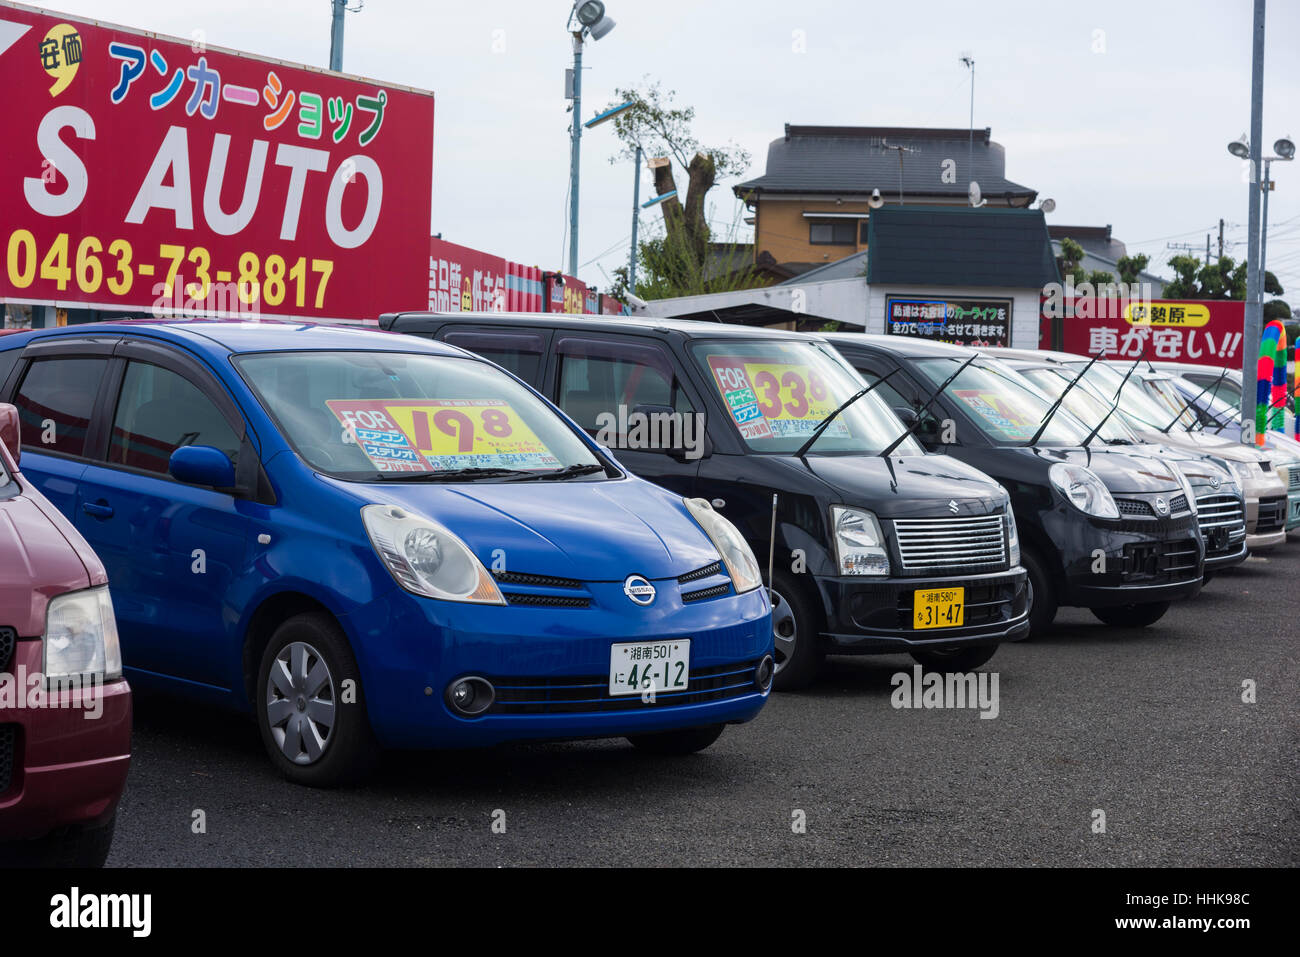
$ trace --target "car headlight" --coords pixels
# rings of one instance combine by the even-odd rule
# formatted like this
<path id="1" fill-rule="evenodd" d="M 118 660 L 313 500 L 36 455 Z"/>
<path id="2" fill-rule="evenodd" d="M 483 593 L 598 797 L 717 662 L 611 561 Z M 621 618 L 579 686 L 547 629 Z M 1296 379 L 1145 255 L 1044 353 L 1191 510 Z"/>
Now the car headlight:
<path id="1" fill-rule="evenodd" d="M 60 679 L 92 676 L 108 680 L 120 678 L 122 670 L 122 660 L 112 603 L 107 586 L 63 594 L 50 601 L 47 607 L 45 633 L 43 637 L 43 670 L 47 679 Z"/>
<path id="2" fill-rule="evenodd" d="M 1198 511 L 1197 503 L 1195 493 L 1192 484 L 1179 465 L 1175 463 L 1171 463 L 1172 470 L 1179 482 L 1192 514 L 1196 515 Z"/>
<path id="3" fill-rule="evenodd" d="M 713 542 L 723 560 L 737 593 L 747 592 L 763 585 L 760 568 L 752 550 L 734 525 L 714 509 L 708 500 L 700 498 L 685 498 L 683 502 L 691 515 Z"/>
<path id="4" fill-rule="evenodd" d="M 451 601 L 501 605 L 506 603 L 495 581 L 464 542 L 442 525 L 422 516 L 410 513 L 396 506 L 375 504 L 362 507 L 363 522 L 375 550 L 394 578 L 404 589 L 422 596 Z"/>
<path id="5" fill-rule="evenodd" d="M 1119 511 L 1108 489 L 1096 473 L 1085 467 L 1073 464 L 1057 463 L 1049 469 L 1049 478 L 1053 485 L 1076 507 L 1088 514 L 1103 518 L 1119 518 Z"/>
<path id="6" fill-rule="evenodd" d="M 852 575 L 887 576 L 890 572 L 890 563 L 883 536 L 877 518 L 872 512 L 852 507 L 832 506 L 831 513 L 839 575 Z"/>
<path id="7" fill-rule="evenodd" d="M 1229 460 L 1229 465 L 1237 477 L 1239 482 L 1243 484 L 1250 481 L 1259 467 L 1257 463 L 1253 463 L 1234 460 Z"/>
<path id="8" fill-rule="evenodd" d="M 1017 526 L 1013 510 L 1008 501 L 1005 512 L 1007 526 L 1009 557 L 1010 564 L 1014 566 L 1020 564 L 1021 552 Z"/>
<path id="9" fill-rule="evenodd" d="M 1227 492 L 1232 493 L 1236 493 L 1240 491 L 1240 476 L 1230 461 L 1214 457 L 1209 457 L 1208 461 L 1212 464 L 1217 466 L 1226 473 L 1227 480 L 1222 482 L 1222 489 Z"/>

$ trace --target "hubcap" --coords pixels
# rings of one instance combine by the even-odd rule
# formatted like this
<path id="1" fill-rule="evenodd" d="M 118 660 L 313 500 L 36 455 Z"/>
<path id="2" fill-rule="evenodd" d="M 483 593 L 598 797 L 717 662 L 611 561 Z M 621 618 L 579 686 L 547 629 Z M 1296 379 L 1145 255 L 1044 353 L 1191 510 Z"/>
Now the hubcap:
<path id="1" fill-rule="evenodd" d="M 779 592 L 772 591 L 771 595 L 775 654 L 774 652 L 775 672 L 779 673 L 794 654 L 798 633 L 797 622 L 791 606 Z"/>
<path id="2" fill-rule="evenodd" d="M 335 698 L 333 681 L 325 661 L 318 651 L 305 642 L 292 642 L 280 650 L 272 664 L 267 683 L 265 707 L 272 736 L 284 756 L 295 764 L 308 765 L 320 759 L 328 746 L 335 721 Z"/>

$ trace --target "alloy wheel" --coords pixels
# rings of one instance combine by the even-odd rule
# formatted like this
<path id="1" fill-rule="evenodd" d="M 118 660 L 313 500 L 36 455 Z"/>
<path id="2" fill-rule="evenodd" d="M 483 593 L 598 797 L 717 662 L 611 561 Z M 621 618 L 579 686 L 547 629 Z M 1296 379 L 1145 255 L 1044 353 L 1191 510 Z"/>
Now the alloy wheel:
<path id="1" fill-rule="evenodd" d="M 336 720 L 336 703 L 333 680 L 325 660 L 317 650 L 305 642 L 290 642 L 280 650 L 272 664 L 267 682 L 265 706 L 271 734 L 285 758 L 298 765 L 311 765 L 321 758 L 329 744 Z"/>

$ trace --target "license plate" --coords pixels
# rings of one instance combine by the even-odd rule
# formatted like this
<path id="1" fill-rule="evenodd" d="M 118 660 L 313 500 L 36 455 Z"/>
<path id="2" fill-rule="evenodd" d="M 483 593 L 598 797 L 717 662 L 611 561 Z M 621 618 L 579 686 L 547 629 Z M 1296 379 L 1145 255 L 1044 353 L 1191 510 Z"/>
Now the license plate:
<path id="1" fill-rule="evenodd" d="M 612 644 L 610 656 L 609 691 L 610 696 L 641 694 L 652 689 L 657 693 L 686 690 L 689 680 L 690 639 L 676 639 L 668 641 Z"/>
<path id="2" fill-rule="evenodd" d="M 914 593 L 914 629 L 953 627 L 962 625 L 964 620 L 964 587 L 943 589 L 919 590 Z"/>

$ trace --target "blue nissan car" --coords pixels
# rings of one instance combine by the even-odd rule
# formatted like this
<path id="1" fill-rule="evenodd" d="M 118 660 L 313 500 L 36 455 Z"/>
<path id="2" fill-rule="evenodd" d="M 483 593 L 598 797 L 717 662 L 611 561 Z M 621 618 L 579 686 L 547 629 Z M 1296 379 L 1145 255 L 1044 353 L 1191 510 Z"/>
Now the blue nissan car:
<path id="1" fill-rule="evenodd" d="M 20 409 L 24 471 L 92 543 L 108 570 L 126 672 L 137 689 L 153 687 L 254 712 L 272 762 L 292 781 L 321 787 L 357 779 L 383 748 L 467 747 L 513 740 L 625 737 L 647 751 L 686 755 L 709 746 L 728 724 L 752 720 L 768 697 L 773 675 L 771 611 L 756 558 L 734 527 L 703 499 L 684 499 L 634 476 L 540 395 L 501 368 L 452 346 L 356 328 L 277 323 L 128 321 L 25 332 L 0 338 L 0 398 Z"/>

